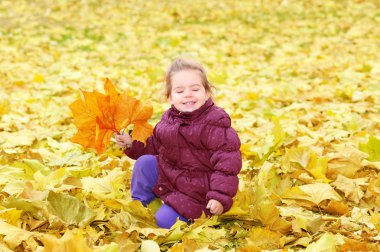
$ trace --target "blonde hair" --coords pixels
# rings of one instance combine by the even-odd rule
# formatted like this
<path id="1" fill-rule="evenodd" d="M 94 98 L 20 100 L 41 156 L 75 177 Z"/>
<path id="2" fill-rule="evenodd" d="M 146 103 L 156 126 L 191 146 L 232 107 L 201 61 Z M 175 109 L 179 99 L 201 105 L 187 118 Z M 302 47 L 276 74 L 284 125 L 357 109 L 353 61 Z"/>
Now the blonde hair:
<path id="1" fill-rule="evenodd" d="M 212 93 L 212 89 L 216 89 L 215 88 L 209 81 L 207 77 L 205 69 L 203 67 L 198 61 L 179 58 L 175 60 L 174 60 L 168 69 L 165 77 L 166 87 L 165 94 L 166 98 L 170 97 L 172 87 L 171 78 L 176 72 L 178 72 L 186 70 L 193 70 L 198 71 L 202 80 L 202 84 L 207 92 L 211 95 Z"/>

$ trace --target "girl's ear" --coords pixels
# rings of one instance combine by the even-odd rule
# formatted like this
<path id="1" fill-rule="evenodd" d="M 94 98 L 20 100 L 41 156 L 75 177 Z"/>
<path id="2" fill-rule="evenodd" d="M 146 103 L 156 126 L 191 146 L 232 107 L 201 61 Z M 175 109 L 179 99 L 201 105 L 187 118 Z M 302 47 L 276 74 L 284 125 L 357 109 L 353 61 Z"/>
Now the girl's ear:
<path id="1" fill-rule="evenodd" d="M 172 104 L 172 100 L 171 96 L 168 97 L 168 101 L 172 106 L 173 102 Z"/>
<path id="2" fill-rule="evenodd" d="M 211 93 L 208 91 L 206 91 L 206 96 L 208 100 L 211 96 Z"/>

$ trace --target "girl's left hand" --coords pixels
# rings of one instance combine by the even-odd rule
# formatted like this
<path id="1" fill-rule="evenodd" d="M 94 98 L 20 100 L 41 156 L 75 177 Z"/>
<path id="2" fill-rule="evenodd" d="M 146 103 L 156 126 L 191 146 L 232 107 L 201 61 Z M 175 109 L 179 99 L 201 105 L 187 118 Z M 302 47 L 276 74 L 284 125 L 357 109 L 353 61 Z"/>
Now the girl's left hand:
<path id="1" fill-rule="evenodd" d="M 222 214 L 224 209 L 222 204 L 218 201 L 213 199 L 210 199 L 206 207 L 208 209 L 210 209 L 211 214 L 218 215 Z"/>
<path id="2" fill-rule="evenodd" d="M 131 136 L 127 133 L 125 132 L 120 133 L 114 134 L 115 139 L 117 144 L 118 144 L 120 148 L 124 148 L 125 147 L 130 148 L 132 145 L 132 140 Z"/>

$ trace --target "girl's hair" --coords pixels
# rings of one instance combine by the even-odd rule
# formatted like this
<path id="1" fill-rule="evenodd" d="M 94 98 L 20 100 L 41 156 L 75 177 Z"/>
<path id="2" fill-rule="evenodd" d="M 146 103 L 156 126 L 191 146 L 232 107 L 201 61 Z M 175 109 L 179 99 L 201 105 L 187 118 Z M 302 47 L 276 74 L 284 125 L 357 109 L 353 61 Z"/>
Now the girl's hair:
<path id="1" fill-rule="evenodd" d="M 212 90 L 216 88 L 209 82 L 209 81 L 207 77 L 205 69 L 203 67 L 198 61 L 179 58 L 175 60 L 174 60 L 168 69 L 166 73 L 165 79 L 166 83 L 166 88 L 165 92 L 166 98 L 169 98 L 171 91 L 172 88 L 171 77 L 177 72 L 185 70 L 193 70 L 198 71 L 202 80 L 202 83 L 206 91 L 212 94 Z"/>

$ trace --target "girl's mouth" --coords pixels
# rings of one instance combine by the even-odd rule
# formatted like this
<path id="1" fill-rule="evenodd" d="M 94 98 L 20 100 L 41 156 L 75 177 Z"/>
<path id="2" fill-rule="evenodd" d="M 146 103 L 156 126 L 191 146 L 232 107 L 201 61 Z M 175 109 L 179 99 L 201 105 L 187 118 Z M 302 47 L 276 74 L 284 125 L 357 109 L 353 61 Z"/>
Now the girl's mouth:
<path id="1" fill-rule="evenodd" d="M 196 103 L 194 102 L 190 101 L 192 102 L 186 102 L 182 104 L 184 105 L 194 105 Z"/>

